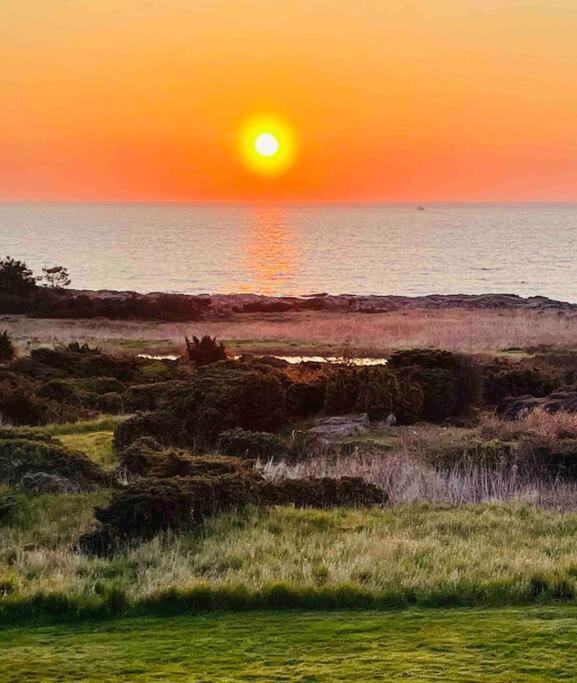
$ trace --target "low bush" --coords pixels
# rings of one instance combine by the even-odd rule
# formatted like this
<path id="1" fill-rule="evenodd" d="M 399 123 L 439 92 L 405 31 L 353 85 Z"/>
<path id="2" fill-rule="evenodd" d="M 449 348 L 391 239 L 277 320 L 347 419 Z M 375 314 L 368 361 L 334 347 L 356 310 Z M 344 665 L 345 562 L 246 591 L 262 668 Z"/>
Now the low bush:
<path id="1" fill-rule="evenodd" d="M 8 362 L 13 360 L 16 356 L 16 349 L 7 331 L 6 330 L 0 334 L 0 362 Z"/>
<path id="2" fill-rule="evenodd" d="M 187 451 L 173 448 L 163 449 L 161 445 L 150 437 L 144 437 L 134 442 L 121 453 L 119 460 L 119 470 L 130 477 L 140 477 L 163 478 L 228 474 L 246 472 L 252 470 L 252 463 L 238 458 L 217 455 L 209 456 L 196 456 Z"/>
<path id="3" fill-rule="evenodd" d="M 239 427 L 252 431 L 276 432 L 286 423 L 286 393 L 278 371 L 270 368 L 262 369 L 236 361 L 227 361 L 207 366 L 201 369 L 189 388 L 175 404 L 175 411 L 182 417 L 190 443 L 208 446 L 214 445 L 222 432 Z"/>
<path id="4" fill-rule="evenodd" d="M 272 434 L 264 432 L 254 432 L 245 430 L 241 428 L 226 431 L 220 434 L 218 441 L 218 447 L 219 451 L 226 455 L 243 458 L 269 460 L 272 459 L 279 460 L 285 458 L 288 454 L 288 448 L 278 437 Z"/>
<path id="5" fill-rule="evenodd" d="M 420 385 L 423 392 L 423 419 L 434 422 L 442 421 L 452 416 L 466 413 L 480 401 L 482 390 L 482 375 L 476 363 L 464 355 L 442 350 L 412 349 L 393 353 L 389 360 L 390 367 L 398 371 L 401 377 L 409 378 Z"/>
<path id="6" fill-rule="evenodd" d="M 145 384 L 139 384 L 130 386 L 122 395 L 122 399 L 124 410 L 128 412 L 139 411 L 153 411 L 171 403 L 180 390 L 185 390 L 186 385 L 182 381 L 176 380 L 168 380 L 168 381 Z"/>
<path id="7" fill-rule="evenodd" d="M 116 426 L 114 436 L 114 444 L 116 452 L 121 452 L 133 442 L 142 437 L 151 437 L 164 446 L 178 445 L 186 439 L 183 433 L 183 422 L 171 412 L 155 412 L 138 414 L 121 422 Z"/>
<path id="8" fill-rule="evenodd" d="M 0 526 L 9 524 L 12 525 L 25 522 L 28 515 L 30 506 L 27 498 L 24 494 L 17 492 L 6 486 L 0 484 Z"/>
<path id="9" fill-rule="evenodd" d="M 113 392 L 105 393 L 97 397 L 95 405 L 96 409 L 104 413 L 115 414 L 123 413 L 125 411 L 123 399 L 121 394 Z"/>
<path id="10" fill-rule="evenodd" d="M 370 419 L 376 420 L 385 418 L 393 414 L 399 423 L 410 424 L 419 420 L 422 416 L 424 405 L 424 394 L 420 384 L 410 376 L 404 376 L 386 366 L 368 367 L 345 366 L 329 372 L 327 379 L 325 406 L 326 411 L 331 414 L 344 414 L 354 412 L 367 413 Z"/>
<path id="11" fill-rule="evenodd" d="M 485 402 L 493 406 L 500 407 L 506 398 L 511 397 L 529 396 L 542 397 L 546 396 L 558 386 L 558 382 L 547 372 L 531 365 L 523 364 L 515 364 L 505 361 L 496 361 L 482 366 L 484 388 L 483 395 Z"/>
<path id="12" fill-rule="evenodd" d="M 259 505 L 294 505 L 298 507 L 372 506 L 386 503 L 386 496 L 382 490 L 357 478 L 265 481 L 256 471 L 238 471 L 214 476 L 194 476 L 154 479 L 142 479 L 127 486 L 115 494 L 107 508 L 95 508 L 95 517 L 100 526 L 79 539 L 78 546 L 81 551 L 98 554 L 110 554 L 124 542 L 132 540 L 145 540 L 164 530 L 182 531 L 193 528 L 207 517 L 250 504 Z"/>
<path id="13" fill-rule="evenodd" d="M 287 393 L 286 397 L 287 411 L 290 416 L 299 418 L 314 415 L 322 410 L 325 402 L 326 388 L 325 382 L 317 380 L 313 382 L 294 382 L 287 387 Z"/>
<path id="14" fill-rule="evenodd" d="M 89 490 L 95 487 L 110 484 L 109 478 L 104 471 L 83 454 L 68 449 L 56 442 L 40 441 L 18 438 L 0 439 L 0 482 L 11 485 L 24 485 L 26 477 L 30 478 L 39 475 L 45 475 L 62 479 L 62 483 L 69 482 L 71 488 L 78 490 Z"/>
<path id="15" fill-rule="evenodd" d="M 344 477 L 339 479 L 324 478 L 292 479 L 282 479 L 274 481 L 267 481 L 263 483 L 260 496 L 265 505 L 293 505 L 297 507 L 325 508 L 340 507 L 368 507 L 385 504 L 386 496 L 383 490 L 357 477 Z"/>
<path id="16" fill-rule="evenodd" d="M 150 436 L 142 436 L 133 441 L 125 448 L 120 451 L 118 457 L 118 467 L 120 472 L 129 476 L 135 477 L 146 476 L 156 460 L 163 447 L 156 439 Z"/>
<path id="17" fill-rule="evenodd" d="M 38 383 L 33 380 L 10 370 L 0 371 L 0 414 L 6 420 L 15 426 L 28 425 L 32 426 L 45 424 L 50 422 L 65 421 L 71 422 L 81 418 L 90 416 L 90 412 L 80 406 L 61 403 L 40 395 Z"/>

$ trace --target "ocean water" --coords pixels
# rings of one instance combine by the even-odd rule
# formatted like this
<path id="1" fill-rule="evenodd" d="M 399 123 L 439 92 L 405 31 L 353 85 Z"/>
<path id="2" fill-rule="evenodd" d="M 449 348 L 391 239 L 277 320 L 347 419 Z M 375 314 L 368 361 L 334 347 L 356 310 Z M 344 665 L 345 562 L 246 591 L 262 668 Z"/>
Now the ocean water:
<path id="1" fill-rule="evenodd" d="M 360 205 L 76 204 L 0 204 L 0 254 L 24 259 L 37 271 L 44 265 L 65 264 L 76 288 L 132 290 L 141 292 L 220 293 L 251 292 L 275 295 L 295 295 L 315 292 L 418 295 L 436 293 L 515 293 L 526 296 L 542 295 L 577 303 L 577 205 L 433 205 L 420 212 L 413 206 Z"/>

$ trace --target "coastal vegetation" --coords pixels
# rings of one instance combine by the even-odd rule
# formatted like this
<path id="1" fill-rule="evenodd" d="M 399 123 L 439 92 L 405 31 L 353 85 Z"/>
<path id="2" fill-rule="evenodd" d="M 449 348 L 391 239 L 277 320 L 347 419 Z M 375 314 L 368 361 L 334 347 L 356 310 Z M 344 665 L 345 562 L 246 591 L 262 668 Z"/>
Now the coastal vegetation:
<path id="1" fill-rule="evenodd" d="M 200 357 L 161 360 L 107 352 L 82 342 L 35 349 L 0 366 L 2 413 L 7 426 L 0 432 L 1 614 L 5 622 L 111 615 L 177 613 L 191 609 L 316 607 L 499 606 L 573 601 L 577 595 L 575 541 L 577 530 L 577 419 L 572 409 L 577 356 L 568 352 L 527 354 L 521 357 L 468 356 L 441 350 L 414 349 L 390 354 L 387 364 L 360 367 L 349 361 L 288 363 L 280 358 L 251 356 L 208 362 L 211 352 L 225 350 L 219 341 L 197 339 Z M 521 400 L 525 407 L 508 419 Z"/>
<path id="2" fill-rule="evenodd" d="M 371 680 L 385 622 L 393 659 L 384 657 L 381 670 L 418 676 L 435 664 L 437 646 L 418 634 L 441 623 L 451 660 L 436 670 L 448 677 L 457 662 L 469 662 L 473 629 L 483 624 L 493 635 L 505 631 L 526 642 L 529 621 L 534 645 L 522 663 L 511 657 L 501 670 L 504 681 L 530 668 L 536 680 L 571 668 L 538 655 L 564 623 L 565 645 L 574 643 L 572 606 L 577 598 L 577 353 L 568 345 L 505 348 L 486 343 L 504 319 L 497 311 L 478 313 L 485 337 L 476 353 L 463 353 L 462 342 L 430 344 L 435 328 L 420 348 L 396 341 L 411 325 L 440 316 L 455 327 L 474 316 L 462 311 L 348 315 L 349 335 L 388 331 L 365 347 L 375 364 L 359 365 L 357 346 L 334 336 L 341 323 L 335 313 L 268 313 L 270 320 L 209 321 L 170 328 L 132 321 L 42 321 L 44 338 L 34 338 L 35 318 L 9 317 L 0 344 L 5 351 L 0 362 L 0 606 L 2 657 L 11 656 L 13 679 L 41 680 L 61 666 L 64 678 L 77 670 L 66 649 L 81 646 L 91 676 L 121 676 L 93 655 L 88 623 L 97 619 L 101 645 L 116 639 L 119 628 L 130 635 L 131 647 L 114 650 L 115 671 L 136 671 L 161 616 L 168 640 L 157 637 L 144 669 L 163 681 L 194 672 L 192 664 L 175 665 L 168 643 L 208 628 L 195 658 L 205 678 L 227 675 L 227 680 L 272 680 L 291 658 L 279 661 L 275 643 L 291 622 L 301 619 L 311 646 L 304 649 L 299 635 L 287 630 L 285 646 L 297 648 L 296 676 L 336 681 L 334 653 L 325 641 L 353 628 L 357 645 L 351 665 L 340 665 L 341 679 Z M 211 656 L 223 630 L 235 623 L 230 652 L 247 652 L 248 624 L 260 623 L 259 663 L 251 668 L 243 654 L 236 679 L 225 661 Z M 518 312 L 506 319 L 526 341 L 541 323 L 570 329 L 570 314 Z M 332 334 L 332 359 L 287 359 L 300 346 L 314 356 Z M 486 634 L 474 642 L 497 661 L 494 636 Z M 282 336 L 302 334 L 315 333 L 296 347 Z M 215 336 L 216 329 L 235 329 L 236 341 Z M 468 663 L 472 681 L 487 672 Z M 420 665 L 410 655 L 411 643 L 423 654 Z M 23 647 L 46 662 L 41 671 Z M 65 625 L 78 623 L 74 636 Z"/>

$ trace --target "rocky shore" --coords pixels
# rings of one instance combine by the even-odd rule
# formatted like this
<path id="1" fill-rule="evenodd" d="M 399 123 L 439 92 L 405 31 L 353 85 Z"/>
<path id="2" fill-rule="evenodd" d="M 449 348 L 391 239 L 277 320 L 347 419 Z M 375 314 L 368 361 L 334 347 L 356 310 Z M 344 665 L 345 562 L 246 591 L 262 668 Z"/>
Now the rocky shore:
<path id="1" fill-rule="evenodd" d="M 321 293 L 298 297 L 277 297 L 253 294 L 213 294 L 187 295 L 156 292 L 145 294 L 127 291 L 101 290 L 69 290 L 59 296 L 53 306 L 55 315 L 69 309 L 86 306 L 106 315 L 106 309 L 121 311 L 124 307 L 138 309 L 137 317 L 150 317 L 189 320 L 222 318 L 250 313 L 275 313 L 309 311 L 372 313 L 382 313 L 406 310 L 447 310 L 451 309 L 484 310 L 576 311 L 577 304 L 559 301 L 540 296 L 524 298 L 514 294 L 490 294 L 468 295 L 463 294 L 415 296 L 331 294 Z"/>

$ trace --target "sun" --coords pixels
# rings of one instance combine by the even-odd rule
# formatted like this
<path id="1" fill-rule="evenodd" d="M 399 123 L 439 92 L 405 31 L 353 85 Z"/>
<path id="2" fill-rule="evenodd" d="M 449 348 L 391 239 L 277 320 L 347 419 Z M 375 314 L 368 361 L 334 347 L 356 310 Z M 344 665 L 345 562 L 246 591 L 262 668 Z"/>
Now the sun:
<path id="1" fill-rule="evenodd" d="M 240 157 L 249 170 L 262 176 L 277 176 L 288 170 L 294 161 L 296 152 L 295 134 L 293 130 L 286 122 L 275 116 L 269 115 L 259 115 L 246 120 L 241 126 L 239 132 L 239 147 Z"/>
<path id="2" fill-rule="evenodd" d="M 279 152 L 280 147 L 279 142 L 275 135 L 269 132 L 263 132 L 256 137 L 254 145 L 257 153 L 265 157 L 269 157 Z"/>

